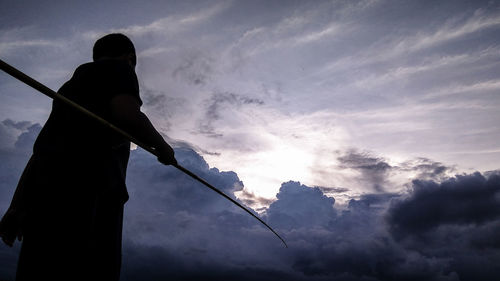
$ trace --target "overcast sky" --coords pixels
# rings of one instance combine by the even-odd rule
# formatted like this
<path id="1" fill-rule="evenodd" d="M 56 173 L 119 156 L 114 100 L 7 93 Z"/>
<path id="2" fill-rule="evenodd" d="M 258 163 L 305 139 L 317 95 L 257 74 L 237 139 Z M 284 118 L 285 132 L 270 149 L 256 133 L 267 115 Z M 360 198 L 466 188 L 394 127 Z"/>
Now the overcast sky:
<path id="1" fill-rule="evenodd" d="M 497 141 L 500 137 L 499 91 L 500 25 L 499 4 L 495 1 L 340 1 L 154 1 L 125 3 L 121 1 L 63 1 L 1 1 L 0 57 L 56 90 L 70 77 L 75 67 L 90 60 L 92 45 L 96 38 L 110 32 L 124 32 L 136 43 L 139 57 L 137 71 L 145 104 L 143 109 L 166 136 L 195 145 L 211 166 L 236 171 L 245 184 L 245 191 L 273 199 L 282 181 L 299 180 L 313 186 L 339 187 L 352 180 L 352 174 L 339 168 L 338 158 L 347 150 L 355 150 L 385 159 L 395 165 L 421 157 L 456 167 L 457 171 L 493 170 L 499 167 L 500 146 Z M 2 96 L 0 119 L 27 120 L 43 124 L 50 109 L 50 101 L 3 74 L 0 89 Z M 357 194 L 373 191 L 361 184 L 349 182 Z"/>
<path id="2" fill-rule="evenodd" d="M 137 73 L 144 103 L 142 108 L 161 132 L 179 149 L 180 159 L 201 167 L 219 184 L 227 183 L 225 190 L 279 226 L 297 248 L 293 254 L 278 251 L 263 258 L 256 253 L 280 245 L 251 222 L 237 223 L 239 212 L 219 203 L 219 198 L 207 201 L 210 212 L 218 214 L 213 235 L 236 235 L 232 251 L 249 251 L 241 259 L 234 256 L 230 267 L 217 264 L 214 276 L 250 274 L 244 265 L 257 262 L 260 274 L 301 279 L 309 274 L 330 280 L 333 275 L 348 280 L 391 280 L 418 273 L 423 268 L 422 279 L 465 280 L 478 268 L 464 269 L 465 255 L 476 255 L 486 263 L 499 263 L 498 240 L 477 242 L 499 227 L 499 184 L 494 171 L 500 169 L 500 1 L 46 1 L 0 0 L 0 58 L 56 90 L 70 77 L 77 66 L 91 60 L 91 48 L 96 39 L 110 32 L 121 32 L 132 38 L 138 53 Z M 177 193 L 165 197 L 173 205 L 164 210 L 154 194 L 168 177 L 142 179 L 141 170 L 157 164 L 138 150 L 133 153 L 129 185 L 132 194 L 147 184 L 150 194 L 129 203 L 129 241 L 125 247 L 140 256 L 151 250 L 171 262 L 179 257 L 170 252 L 192 243 L 181 262 L 179 276 L 183 276 L 205 257 L 222 258 L 232 254 L 195 241 L 200 238 L 190 232 L 204 232 L 215 218 L 205 214 L 201 217 L 188 206 L 205 195 Z M 7 179 L 2 187 L 2 208 L 6 208 L 34 137 L 50 112 L 51 100 L 4 74 L 0 74 L 0 149 L 5 158 L 1 172 Z M 453 193 L 455 184 L 462 195 L 482 184 L 486 186 L 469 206 L 490 206 L 490 213 L 472 214 L 465 212 L 420 226 L 412 215 L 416 206 L 440 205 L 439 201 L 428 202 L 424 189 L 439 199 Z M 382 252 L 391 257 L 383 262 L 392 263 L 400 257 L 410 257 L 387 272 L 371 272 Z M 348 251 L 360 254 L 367 270 L 356 271 L 355 258 L 332 269 Z M 181 227 L 185 232 L 173 233 L 174 240 L 146 241 L 161 231 L 176 232 Z M 151 232 L 154 218 L 177 221 Z M 245 239 L 267 240 L 252 251 L 252 243 L 236 244 Z M 446 245 L 465 241 L 470 243 L 450 253 Z M 476 250 L 482 247 L 494 247 L 490 256 L 480 256 Z M 127 276 L 150 270 L 144 265 Z M 223 231 L 224 223 L 236 229 L 234 233 Z M 449 208 L 461 197 L 450 195 Z M 417 251 L 421 244 L 433 245 L 443 251 L 424 247 Z M 442 238 L 455 231 L 463 237 Z M 151 210 L 142 210 L 138 206 L 151 203 Z M 171 179 L 170 188 L 185 179 Z M 148 169 L 161 173 L 162 166 Z M 475 233 L 472 226 L 476 223 L 481 225 Z M 160 214 L 151 219 L 146 212 Z M 145 230 L 143 241 L 136 237 Z M 369 219 L 385 222 L 377 225 Z M 197 221 L 193 229 L 188 222 Z"/>

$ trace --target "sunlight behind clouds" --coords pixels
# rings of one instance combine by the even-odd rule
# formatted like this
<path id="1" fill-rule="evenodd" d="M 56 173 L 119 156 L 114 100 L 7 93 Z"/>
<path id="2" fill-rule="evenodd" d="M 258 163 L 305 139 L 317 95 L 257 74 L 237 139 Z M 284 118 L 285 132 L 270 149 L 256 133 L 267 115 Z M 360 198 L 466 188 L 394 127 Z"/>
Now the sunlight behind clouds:
<path id="1" fill-rule="evenodd" d="M 245 119 L 247 123 L 239 123 L 234 133 L 243 131 L 254 139 L 258 139 L 260 144 L 258 149 L 243 152 L 237 149 L 224 149 L 224 139 L 230 138 L 231 130 L 224 130 L 228 135 L 219 140 L 218 148 L 213 148 L 221 152 L 221 156 L 205 155 L 208 162 L 221 169 L 236 170 L 248 192 L 255 193 L 262 197 L 273 198 L 277 192 L 281 182 L 291 180 L 298 180 L 311 185 L 335 184 L 332 180 L 337 172 L 333 171 L 325 178 L 317 178 L 315 171 L 322 168 L 326 170 L 335 160 L 335 151 L 344 149 L 348 146 L 349 135 L 345 129 L 340 126 L 336 115 L 326 112 L 320 112 L 309 115 L 286 117 L 278 112 L 262 109 L 258 111 L 251 111 L 254 119 Z M 241 115 L 245 115 L 245 110 L 237 112 Z M 241 143 L 247 142 L 241 139 Z"/>

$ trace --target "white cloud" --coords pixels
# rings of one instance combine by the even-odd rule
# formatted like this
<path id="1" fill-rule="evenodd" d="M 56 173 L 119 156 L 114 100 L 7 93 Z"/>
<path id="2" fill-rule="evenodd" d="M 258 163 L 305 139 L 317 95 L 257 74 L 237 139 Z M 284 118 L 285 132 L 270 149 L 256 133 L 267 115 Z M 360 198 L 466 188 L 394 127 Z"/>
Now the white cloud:
<path id="1" fill-rule="evenodd" d="M 190 13 L 177 15 L 177 14 L 158 19 L 146 25 L 133 25 L 123 28 L 113 29 L 112 32 L 120 32 L 135 37 L 145 36 L 146 35 L 152 33 L 159 35 L 172 35 L 178 33 L 186 32 L 187 29 L 193 28 L 210 20 L 225 10 L 231 5 L 231 1 L 220 1 L 211 6 L 201 9 L 198 11 Z"/>
<path id="2" fill-rule="evenodd" d="M 1 42 L 0 45 L 0 53 L 1 55 L 5 55 L 15 50 L 19 52 L 19 48 L 24 48 L 31 47 L 38 48 L 43 47 L 41 48 L 50 47 L 58 47 L 60 46 L 60 42 L 52 40 L 38 39 L 35 39 L 31 40 L 18 40 L 7 42 Z"/>
<path id="3" fill-rule="evenodd" d="M 443 97 L 447 96 L 460 94 L 465 93 L 473 93 L 476 95 L 486 91 L 492 91 L 500 89 L 500 79 L 492 79 L 492 80 L 477 82 L 477 83 L 453 85 L 446 87 L 434 90 L 433 89 L 429 90 L 429 93 L 423 96 L 422 99 L 427 99 L 439 97 Z"/>
<path id="4" fill-rule="evenodd" d="M 451 19 L 440 28 L 431 34 L 418 34 L 413 37 L 407 38 L 395 46 L 398 52 L 414 51 L 431 47 L 458 38 L 464 37 L 468 35 L 488 28 L 492 28 L 500 25 L 500 16 L 484 16 L 481 10 L 477 10 L 473 15 L 462 24 L 456 24 L 456 19 Z"/>
<path id="5" fill-rule="evenodd" d="M 431 48 L 441 44 L 448 43 L 453 40 L 463 38 L 471 34 L 479 32 L 485 29 L 497 27 L 500 23 L 500 17 L 496 16 L 483 16 L 480 9 L 463 23 L 457 23 L 459 18 L 452 18 L 434 31 L 424 31 L 417 29 L 410 34 L 404 36 L 395 37 L 392 35 L 388 35 L 375 42 L 373 42 L 366 47 L 354 49 L 354 54 L 340 58 L 327 64 L 320 70 L 313 75 L 325 76 L 332 72 L 336 72 L 347 69 L 360 67 L 376 63 L 387 62 L 404 57 L 406 57 L 418 51 Z"/>
<path id="6" fill-rule="evenodd" d="M 322 29 L 317 31 L 309 32 L 299 37 L 293 39 L 298 44 L 306 44 L 310 43 L 324 39 L 332 39 L 332 36 L 334 36 L 345 27 L 343 27 L 338 24 L 331 24 Z"/>
<path id="7" fill-rule="evenodd" d="M 17 27 L 0 30 L 0 54 L 4 58 L 14 55 L 12 54 L 26 53 L 37 51 L 40 49 L 59 49 L 64 44 L 64 40 L 54 39 L 47 39 L 40 35 L 40 28 L 35 26 L 24 26 L 20 27 Z"/>

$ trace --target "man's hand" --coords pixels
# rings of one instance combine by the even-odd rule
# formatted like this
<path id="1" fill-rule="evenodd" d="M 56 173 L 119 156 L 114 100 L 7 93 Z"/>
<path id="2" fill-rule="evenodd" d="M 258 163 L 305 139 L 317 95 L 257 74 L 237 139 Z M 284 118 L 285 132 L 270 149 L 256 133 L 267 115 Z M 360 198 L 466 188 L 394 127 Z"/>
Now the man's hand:
<path id="1" fill-rule="evenodd" d="M 0 236 L 5 244 L 12 248 L 16 238 L 20 241 L 22 240 L 21 221 L 22 219 L 20 214 L 11 209 L 9 209 L 5 214 L 0 223 Z"/>
<path id="2" fill-rule="evenodd" d="M 177 160 L 176 160 L 174 155 L 174 151 L 171 146 L 166 143 L 162 143 L 164 144 L 159 147 L 154 149 L 158 152 L 157 153 L 158 161 L 166 165 L 177 165 Z"/>

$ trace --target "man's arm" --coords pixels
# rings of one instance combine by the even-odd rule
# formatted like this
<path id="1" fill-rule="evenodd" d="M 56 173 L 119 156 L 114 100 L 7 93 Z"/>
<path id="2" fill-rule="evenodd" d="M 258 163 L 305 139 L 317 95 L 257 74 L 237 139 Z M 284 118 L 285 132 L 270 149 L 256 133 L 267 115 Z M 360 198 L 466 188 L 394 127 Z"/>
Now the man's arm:
<path id="1" fill-rule="evenodd" d="M 116 95 L 111 101 L 111 113 L 112 117 L 117 123 L 119 127 L 139 140 L 155 148 L 158 152 L 158 160 L 162 163 L 167 165 L 174 164 L 178 164 L 174 156 L 174 152 L 170 145 L 164 141 L 163 137 L 159 134 L 145 114 L 140 111 L 140 103 L 136 98 L 130 95 Z"/>

